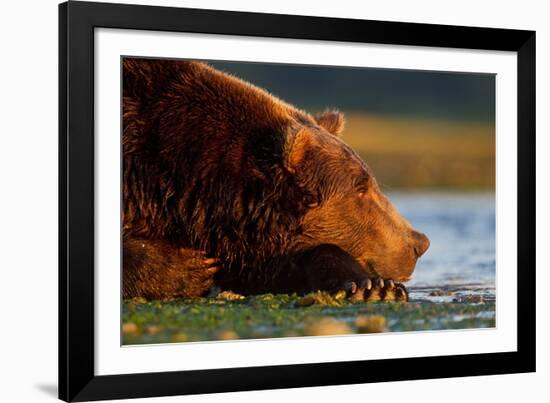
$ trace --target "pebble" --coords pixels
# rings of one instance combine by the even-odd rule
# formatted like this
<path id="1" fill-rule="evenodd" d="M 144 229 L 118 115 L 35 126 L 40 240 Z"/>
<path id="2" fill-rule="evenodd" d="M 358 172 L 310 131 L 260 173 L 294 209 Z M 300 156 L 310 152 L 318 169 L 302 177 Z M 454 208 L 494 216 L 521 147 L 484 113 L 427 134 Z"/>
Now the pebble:
<path id="1" fill-rule="evenodd" d="M 453 292 L 449 290 L 434 290 L 429 293 L 429 296 L 449 296 L 453 295 Z"/>
<path id="2" fill-rule="evenodd" d="M 239 339 L 239 335 L 235 332 L 231 330 L 223 330 L 217 334 L 217 339 L 220 340 L 235 340 Z"/>
<path id="3" fill-rule="evenodd" d="M 186 342 L 188 339 L 187 335 L 184 333 L 180 332 L 171 336 L 171 342 L 177 343 L 180 342 Z"/>
<path id="4" fill-rule="evenodd" d="M 222 291 L 224 292 L 220 292 L 216 297 L 217 299 L 228 300 L 237 300 L 244 299 L 244 296 L 240 294 L 232 292 L 233 291 Z"/>
<path id="5" fill-rule="evenodd" d="M 345 323 L 329 317 L 327 317 L 309 323 L 306 325 L 304 330 L 306 335 L 313 336 L 320 336 L 333 335 L 348 334 L 353 333 L 353 330 Z"/>
<path id="6" fill-rule="evenodd" d="M 386 325 L 386 318 L 381 315 L 367 315 L 365 316 L 360 316 L 356 318 L 355 323 L 358 328 L 359 332 L 364 333 L 380 333 L 389 331 Z"/>
<path id="7" fill-rule="evenodd" d="M 474 295 L 468 294 L 470 295 L 463 295 L 453 299 L 453 302 L 462 303 L 474 303 L 481 304 L 485 303 L 485 301 L 482 295 L 476 294 L 472 294 Z"/>
<path id="8" fill-rule="evenodd" d="M 151 325 L 147 327 L 146 330 L 148 334 L 153 336 L 159 333 L 163 330 L 162 327 L 154 325 Z"/>
<path id="9" fill-rule="evenodd" d="M 135 323 L 131 322 L 127 322 L 122 325 L 122 332 L 125 334 L 134 334 L 138 332 L 138 327 Z"/>

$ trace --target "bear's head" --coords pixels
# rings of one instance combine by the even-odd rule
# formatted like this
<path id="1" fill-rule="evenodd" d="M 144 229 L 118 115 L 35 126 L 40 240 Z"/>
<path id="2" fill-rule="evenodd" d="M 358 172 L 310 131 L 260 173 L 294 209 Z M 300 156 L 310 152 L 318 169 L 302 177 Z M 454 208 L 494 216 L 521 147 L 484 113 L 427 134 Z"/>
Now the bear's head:
<path id="1" fill-rule="evenodd" d="M 288 135 L 284 153 L 284 164 L 306 196 L 307 209 L 301 220 L 300 234 L 295 238 L 295 248 L 305 249 L 319 245 L 330 244 L 337 246 L 356 259 L 369 275 L 393 279 L 397 281 L 406 281 L 410 278 L 418 258 L 429 248 L 429 240 L 425 235 L 415 230 L 407 220 L 401 216 L 381 190 L 370 168 L 340 137 L 344 124 L 343 115 L 336 111 L 328 111 L 309 119 L 303 119 L 294 128 L 292 134 Z"/>

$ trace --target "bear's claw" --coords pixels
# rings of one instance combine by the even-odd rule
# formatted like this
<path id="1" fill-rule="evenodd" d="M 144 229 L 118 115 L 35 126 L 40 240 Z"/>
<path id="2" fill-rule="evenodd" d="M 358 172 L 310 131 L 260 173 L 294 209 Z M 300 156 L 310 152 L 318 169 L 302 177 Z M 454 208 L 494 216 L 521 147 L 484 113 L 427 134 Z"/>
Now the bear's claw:
<path id="1" fill-rule="evenodd" d="M 368 278 L 360 281 L 359 284 L 355 282 L 350 282 L 346 288 L 350 301 L 367 301 L 371 302 L 378 301 L 383 301 L 404 302 L 408 301 L 408 293 L 404 285 L 400 283 L 397 283 L 390 279 L 385 280 L 381 278 L 376 278 L 372 279 Z"/>

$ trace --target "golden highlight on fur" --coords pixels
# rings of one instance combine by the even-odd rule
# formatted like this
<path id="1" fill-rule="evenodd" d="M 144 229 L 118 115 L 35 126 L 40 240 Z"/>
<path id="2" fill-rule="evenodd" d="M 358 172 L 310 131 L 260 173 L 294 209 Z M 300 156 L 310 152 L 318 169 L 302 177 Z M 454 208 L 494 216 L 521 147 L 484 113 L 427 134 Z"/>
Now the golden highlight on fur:
<path id="1" fill-rule="evenodd" d="M 370 169 L 340 137 L 344 127 L 344 115 L 333 110 L 312 116 L 274 97 L 260 88 L 199 62 L 134 58 L 123 58 L 123 296 L 152 298 L 195 297 L 205 295 L 213 285 L 244 294 L 346 289 L 352 295 L 366 292 L 371 278 L 404 281 L 411 276 L 417 259 L 429 246 L 428 238 L 412 229 L 381 192 Z M 384 295 L 396 295 L 387 287 L 394 282 L 386 281 Z"/>

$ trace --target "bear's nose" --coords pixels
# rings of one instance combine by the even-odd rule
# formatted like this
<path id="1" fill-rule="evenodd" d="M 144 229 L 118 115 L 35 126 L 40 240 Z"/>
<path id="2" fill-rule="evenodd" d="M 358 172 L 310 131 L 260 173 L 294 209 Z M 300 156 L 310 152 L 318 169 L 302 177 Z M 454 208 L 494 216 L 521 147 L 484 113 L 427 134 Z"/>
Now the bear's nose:
<path id="1" fill-rule="evenodd" d="M 428 238 L 425 234 L 416 231 L 412 231 L 412 236 L 414 240 L 414 249 L 415 253 L 418 258 L 424 254 L 428 249 L 430 245 L 430 242 Z"/>

